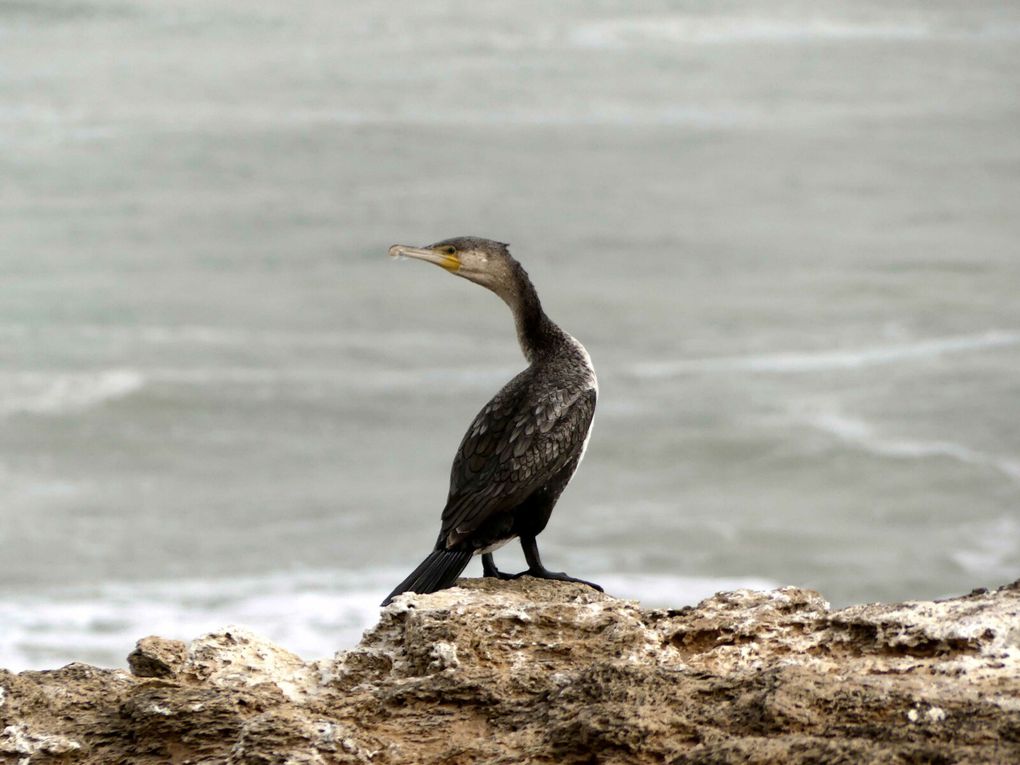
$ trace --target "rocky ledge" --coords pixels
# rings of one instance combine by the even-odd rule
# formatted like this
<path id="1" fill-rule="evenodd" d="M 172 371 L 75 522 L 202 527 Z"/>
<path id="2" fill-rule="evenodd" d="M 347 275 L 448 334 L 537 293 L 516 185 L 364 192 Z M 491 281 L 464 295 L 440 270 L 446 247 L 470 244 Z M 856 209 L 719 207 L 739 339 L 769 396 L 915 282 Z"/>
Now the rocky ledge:
<path id="1" fill-rule="evenodd" d="M 692 608 L 650 611 L 576 585 L 523 579 L 511 583 L 476 579 L 432 596 L 401 595 L 357 647 L 328 660 L 308 662 L 242 629 L 226 629 L 186 644 L 156 637 L 143 639 L 129 658 L 131 672 L 74 664 L 52 672 L 0 673 L 0 763 L 250 764 L 389 763 L 1020 763 L 1020 583 L 951 600 L 857 606 L 834 612 L 816 592 L 798 589 L 720 593 Z"/>

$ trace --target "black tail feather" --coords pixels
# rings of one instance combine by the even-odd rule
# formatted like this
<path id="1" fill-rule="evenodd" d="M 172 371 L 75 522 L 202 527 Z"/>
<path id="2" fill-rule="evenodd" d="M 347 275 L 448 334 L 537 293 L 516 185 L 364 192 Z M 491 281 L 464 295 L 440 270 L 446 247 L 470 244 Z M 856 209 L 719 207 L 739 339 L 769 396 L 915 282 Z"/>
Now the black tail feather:
<path id="1" fill-rule="evenodd" d="M 458 578 L 472 557 L 473 552 L 435 550 L 404 580 L 388 595 L 381 605 L 387 606 L 394 597 L 404 592 L 431 593 L 451 586 Z"/>

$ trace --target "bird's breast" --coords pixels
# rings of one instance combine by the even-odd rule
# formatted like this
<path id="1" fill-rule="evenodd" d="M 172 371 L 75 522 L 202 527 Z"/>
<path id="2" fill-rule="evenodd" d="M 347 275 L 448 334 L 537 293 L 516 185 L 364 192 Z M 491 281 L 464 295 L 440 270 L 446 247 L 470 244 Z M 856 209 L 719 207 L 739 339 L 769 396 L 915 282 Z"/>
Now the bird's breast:
<path id="1" fill-rule="evenodd" d="M 579 372 L 586 384 L 586 387 L 593 389 L 597 394 L 599 389 L 597 377 L 592 362 L 590 355 L 585 347 L 576 338 L 568 335 L 570 345 L 579 358 Z"/>

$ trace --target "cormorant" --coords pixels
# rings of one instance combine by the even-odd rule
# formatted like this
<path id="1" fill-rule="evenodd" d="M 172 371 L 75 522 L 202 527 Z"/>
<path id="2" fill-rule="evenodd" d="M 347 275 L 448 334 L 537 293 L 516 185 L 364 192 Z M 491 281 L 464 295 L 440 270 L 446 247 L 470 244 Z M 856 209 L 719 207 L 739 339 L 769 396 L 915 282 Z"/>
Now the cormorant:
<path id="1" fill-rule="evenodd" d="M 602 591 L 596 584 L 545 569 L 540 558 L 535 537 L 545 528 L 554 506 L 581 461 L 588 443 L 599 386 L 589 355 L 582 345 L 547 317 L 526 271 L 510 254 L 506 244 L 475 237 L 457 237 L 423 247 L 391 246 L 389 256 L 418 258 L 488 288 L 508 304 L 514 316 L 519 343 L 529 365 L 502 388 L 480 411 L 466 432 L 453 461 L 448 499 L 442 514 L 442 525 L 434 550 L 381 604 L 385 605 L 402 592 L 430 593 L 453 585 L 474 554 L 482 553 L 484 576 L 510 579 L 525 575 L 585 584 Z M 514 576 L 497 570 L 491 552 L 513 539 L 519 537 L 529 569 Z"/>

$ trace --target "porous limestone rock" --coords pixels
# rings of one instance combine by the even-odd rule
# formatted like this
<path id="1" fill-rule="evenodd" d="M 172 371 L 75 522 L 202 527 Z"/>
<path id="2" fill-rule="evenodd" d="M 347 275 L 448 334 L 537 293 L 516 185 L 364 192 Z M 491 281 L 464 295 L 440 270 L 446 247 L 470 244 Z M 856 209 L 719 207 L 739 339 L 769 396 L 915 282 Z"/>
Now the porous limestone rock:
<path id="1" fill-rule="evenodd" d="M 134 651 L 127 658 L 128 665 L 133 675 L 137 677 L 171 677 L 175 675 L 184 662 L 187 656 L 187 646 L 183 641 L 166 639 L 156 636 L 150 636 L 139 640 Z"/>
<path id="2" fill-rule="evenodd" d="M 199 638 L 188 645 L 153 637 L 142 639 L 129 661 L 134 674 L 78 664 L 47 672 L 0 673 L 0 763 L 301 765 L 344 763 L 1020 763 L 1020 583 L 947 601 L 857 606 L 833 612 L 816 592 L 792 588 L 721 593 L 691 608 L 650 611 L 579 585 L 524 579 L 515 581 L 473 580 L 432 595 L 400 595 L 358 645 L 330 660 L 308 662 L 242 629 L 231 628 Z"/>

